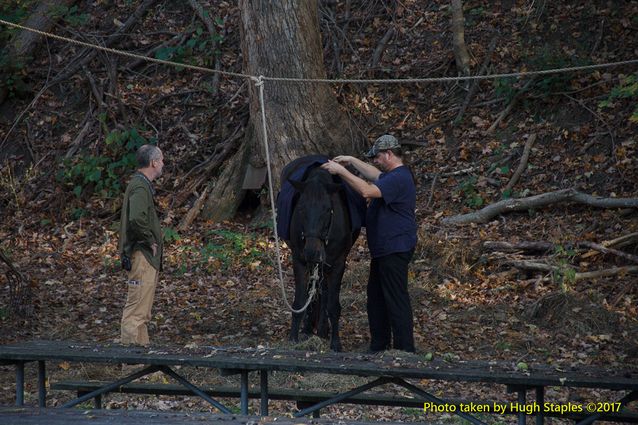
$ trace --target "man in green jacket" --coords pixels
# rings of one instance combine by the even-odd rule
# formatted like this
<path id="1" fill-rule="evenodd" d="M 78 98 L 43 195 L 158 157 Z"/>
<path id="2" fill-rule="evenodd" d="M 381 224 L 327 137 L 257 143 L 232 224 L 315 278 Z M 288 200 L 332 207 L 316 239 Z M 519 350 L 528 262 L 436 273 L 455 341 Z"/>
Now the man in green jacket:
<path id="1" fill-rule="evenodd" d="M 154 190 L 151 182 L 160 176 L 164 165 L 162 152 L 158 147 L 151 145 L 143 145 L 136 153 L 138 168 L 131 178 L 125 191 L 121 214 L 119 250 L 123 268 L 128 271 L 128 292 L 121 322 L 121 343 L 148 346 L 149 340 L 147 324 L 151 317 L 151 311 L 161 266 L 163 247 L 163 239 L 161 229 L 154 202 Z"/>

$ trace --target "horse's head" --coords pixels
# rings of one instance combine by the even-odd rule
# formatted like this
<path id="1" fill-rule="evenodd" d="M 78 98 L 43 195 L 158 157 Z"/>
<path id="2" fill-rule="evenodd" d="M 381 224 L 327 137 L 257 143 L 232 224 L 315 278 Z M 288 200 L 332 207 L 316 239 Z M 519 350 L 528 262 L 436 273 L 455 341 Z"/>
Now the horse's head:
<path id="1" fill-rule="evenodd" d="M 297 240 L 301 242 L 302 256 L 306 262 L 317 264 L 326 262 L 326 248 L 330 240 L 334 217 L 334 211 L 330 195 L 342 189 L 340 185 L 333 182 L 329 172 L 316 168 L 305 181 L 298 181 L 288 180 L 300 194 L 295 207 L 295 214 L 297 215 L 299 235 L 296 235 Z"/>

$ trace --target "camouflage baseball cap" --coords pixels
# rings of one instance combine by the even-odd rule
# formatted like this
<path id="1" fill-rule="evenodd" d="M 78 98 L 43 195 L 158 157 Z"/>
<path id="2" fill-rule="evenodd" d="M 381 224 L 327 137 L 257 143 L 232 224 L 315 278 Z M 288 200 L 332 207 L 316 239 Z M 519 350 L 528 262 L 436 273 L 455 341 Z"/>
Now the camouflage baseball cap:
<path id="1" fill-rule="evenodd" d="M 372 147 L 365 155 L 366 157 L 370 158 L 374 158 L 379 152 L 395 148 L 399 148 L 400 145 L 396 137 L 387 134 L 381 136 L 377 138 Z"/>

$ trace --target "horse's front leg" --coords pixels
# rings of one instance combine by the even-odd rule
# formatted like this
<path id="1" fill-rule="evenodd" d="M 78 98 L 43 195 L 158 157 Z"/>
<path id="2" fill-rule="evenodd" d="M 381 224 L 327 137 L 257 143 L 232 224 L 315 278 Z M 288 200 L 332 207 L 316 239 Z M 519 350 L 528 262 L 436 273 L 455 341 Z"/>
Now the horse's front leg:
<path id="1" fill-rule="evenodd" d="M 328 278 L 328 290 L 327 313 L 330 324 L 331 335 L 330 348 L 334 351 L 338 352 L 342 351 L 342 346 L 339 334 L 339 321 L 341 310 L 340 302 L 339 298 L 341 282 L 345 268 L 345 259 L 336 263 Z"/>
<path id="2" fill-rule="evenodd" d="M 328 304 L 329 300 L 328 293 L 328 284 L 326 279 L 323 279 L 321 283 L 320 293 L 320 297 L 318 305 L 319 311 L 317 317 L 317 334 L 320 338 L 327 339 L 328 337 Z"/>
<path id="3" fill-rule="evenodd" d="M 293 259 L 293 266 L 295 282 L 295 297 L 292 306 L 294 310 L 300 310 L 305 304 L 308 296 L 307 291 L 306 268 L 298 259 Z M 292 314 L 291 327 L 289 339 L 294 342 L 298 342 L 299 338 L 299 330 L 305 311 L 297 313 L 293 312 Z"/>
<path id="4" fill-rule="evenodd" d="M 302 337 L 310 337 L 313 333 L 315 328 L 318 322 L 318 318 L 320 314 L 319 305 L 320 293 L 314 294 L 314 300 L 311 301 L 306 310 L 304 317 L 302 329 L 301 328 Z"/>

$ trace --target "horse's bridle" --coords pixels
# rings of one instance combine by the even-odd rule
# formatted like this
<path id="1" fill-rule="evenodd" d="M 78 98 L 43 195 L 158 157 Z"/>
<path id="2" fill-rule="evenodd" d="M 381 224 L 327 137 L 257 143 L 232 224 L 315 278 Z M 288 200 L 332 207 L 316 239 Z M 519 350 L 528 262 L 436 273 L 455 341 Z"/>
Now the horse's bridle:
<path id="1" fill-rule="evenodd" d="M 329 241 L 329 237 L 333 226 L 334 210 L 332 207 L 330 210 L 330 219 L 328 229 L 324 237 L 312 235 L 306 235 L 302 230 L 301 236 L 303 241 L 306 237 L 315 238 L 320 240 L 325 244 L 323 245 L 328 246 Z"/>

